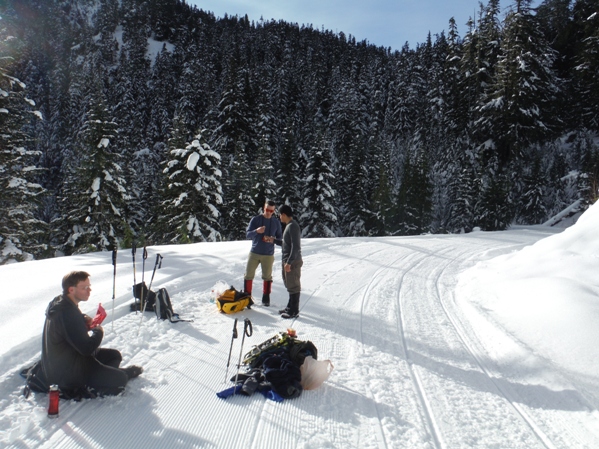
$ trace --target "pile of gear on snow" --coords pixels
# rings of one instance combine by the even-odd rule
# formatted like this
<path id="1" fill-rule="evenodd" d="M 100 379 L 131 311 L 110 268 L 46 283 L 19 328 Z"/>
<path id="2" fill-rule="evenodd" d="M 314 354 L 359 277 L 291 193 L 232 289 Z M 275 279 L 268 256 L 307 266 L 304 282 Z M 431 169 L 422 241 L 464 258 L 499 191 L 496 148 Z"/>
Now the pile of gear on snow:
<path id="1" fill-rule="evenodd" d="M 242 365 L 246 367 L 244 373 L 239 372 L 230 379 L 236 385 L 216 394 L 224 399 L 236 394 L 251 395 L 258 391 L 267 398 L 278 402 L 299 397 L 304 389 L 309 390 L 317 388 L 327 379 L 334 366 L 329 360 L 323 361 L 317 361 L 317 349 L 311 341 L 297 340 L 295 330 L 289 329 L 287 331 L 278 333 L 271 338 L 256 346 L 245 355 L 238 365 L 238 370 Z M 244 322 L 244 338 L 251 335 L 251 324 L 247 318 Z M 233 338 L 237 338 L 235 322 L 231 348 L 233 344 Z"/>

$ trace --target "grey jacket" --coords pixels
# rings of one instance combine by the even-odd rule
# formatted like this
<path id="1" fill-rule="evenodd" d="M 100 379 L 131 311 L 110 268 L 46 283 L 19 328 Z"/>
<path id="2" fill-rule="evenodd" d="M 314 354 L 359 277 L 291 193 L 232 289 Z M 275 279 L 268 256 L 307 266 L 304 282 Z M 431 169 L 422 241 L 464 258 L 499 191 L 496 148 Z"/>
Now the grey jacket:
<path id="1" fill-rule="evenodd" d="M 291 264 L 292 262 L 302 260 L 301 249 L 301 230 L 298 223 L 294 220 L 292 220 L 286 225 L 282 239 L 275 239 L 275 244 L 282 246 L 282 260 L 283 264 Z"/>

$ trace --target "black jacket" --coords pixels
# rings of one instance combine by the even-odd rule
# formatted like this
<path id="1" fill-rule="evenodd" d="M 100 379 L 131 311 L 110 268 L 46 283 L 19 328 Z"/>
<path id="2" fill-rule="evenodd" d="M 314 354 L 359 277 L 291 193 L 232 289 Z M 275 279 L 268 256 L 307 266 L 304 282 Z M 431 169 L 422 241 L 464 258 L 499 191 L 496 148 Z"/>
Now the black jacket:
<path id="1" fill-rule="evenodd" d="M 40 378 L 48 385 L 56 384 L 62 388 L 75 388 L 85 386 L 90 372 L 94 365 L 95 360 L 94 355 L 103 338 L 103 331 L 99 328 L 94 328 L 90 337 L 84 316 L 77 305 L 67 298 L 59 295 L 50 302 L 46 311 L 46 318 L 43 334 L 41 368 Z"/>

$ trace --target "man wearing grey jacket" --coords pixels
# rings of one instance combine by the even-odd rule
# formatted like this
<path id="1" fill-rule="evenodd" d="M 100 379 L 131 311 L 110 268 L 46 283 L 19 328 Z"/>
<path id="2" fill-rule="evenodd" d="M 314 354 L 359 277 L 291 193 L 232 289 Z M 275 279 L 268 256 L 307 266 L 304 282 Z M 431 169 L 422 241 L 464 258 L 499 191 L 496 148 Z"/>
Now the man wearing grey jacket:
<path id="1" fill-rule="evenodd" d="M 293 217 L 293 211 L 291 207 L 287 205 L 282 205 L 279 210 L 280 216 L 280 221 L 286 225 L 282 239 L 274 239 L 275 244 L 282 246 L 282 274 L 285 286 L 289 294 L 289 300 L 286 308 L 279 311 L 282 317 L 286 319 L 295 318 L 299 315 L 299 303 L 301 287 L 301 269 L 303 262 L 301 252 L 301 230 L 298 224 Z"/>

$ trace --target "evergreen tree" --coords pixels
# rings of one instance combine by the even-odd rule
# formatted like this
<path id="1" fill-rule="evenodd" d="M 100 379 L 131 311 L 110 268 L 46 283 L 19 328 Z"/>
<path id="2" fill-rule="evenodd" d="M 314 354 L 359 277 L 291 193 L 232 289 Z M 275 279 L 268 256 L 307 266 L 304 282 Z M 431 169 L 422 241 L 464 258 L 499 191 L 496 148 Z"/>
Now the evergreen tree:
<path id="1" fill-rule="evenodd" d="M 507 177 L 505 173 L 499 169 L 499 163 L 496 157 L 490 160 L 485 172 L 481 179 L 481 190 L 479 199 L 476 207 L 477 215 L 475 218 L 475 224 L 486 231 L 504 230 L 511 224 L 513 216 L 512 206 L 509 199 L 509 187 Z"/>
<path id="2" fill-rule="evenodd" d="M 18 49 L 9 37 L 5 28 L 0 28 L 0 130 L 0 213 L 3 217 L 0 221 L 0 264 L 16 260 L 20 261 L 29 259 L 34 255 L 41 255 L 46 248 L 42 244 L 45 225 L 36 216 L 40 196 L 44 189 L 36 182 L 34 177 L 39 168 L 35 165 L 40 153 L 30 149 L 31 139 L 23 130 L 24 126 L 31 121 L 38 112 L 32 114 L 31 107 L 35 103 L 26 97 L 24 84 L 14 76 L 14 68 L 16 61 L 12 55 L 18 53 Z"/>
<path id="3" fill-rule="evenodd" d="M 164 194 L 165 199 L 161 204 L 162 211 L 159 216 L 158 227 L 158 239 L 163 242 L 180 243 L 215 241 L 221 240 L 220 226 L 221 210 L 223 202 L 221 180 L 221 159 L 219 154 L 211 150 L 206 140 L 207 131 L 204 130 L 197 135 L 195 140 L 181 149 L 181 141 L 174 139 L 170 141 L 171 149 L 170 153 L 172 158 L 166 164 L 164 171 L 166 186 Z"/>
<path id="4" fill-rule="evenodd" d="M 277 190 L 278 203 L 290 205 L 294 211 L 298 211 L 301 204 L 301 192 L 300 179 L 303 179 L 299 174 L 299 163 L 300 153 L 292 129 L 294 124 L 290 121 L 283 131 L 282 140 L 282 147 L 280 153 L 275 179 Z"/>
<path id="5" fill-rule="evenodd" d="M 499 0 L 490 0 L 486 6 L 480 3 L 479 20 L 479 29 L 472 32 L 476 35 L 472 37 L 473 47 L 464 52 L 467 58 L 467 66 L 471 73 L 472 78 L 469 82 L 471 97 L 471 107 L 470 134 L 479 147 L 477 151 L 483 154 L 483 158 L 488 159 L 495 144 L 492 138 L 495 134 L 496 118 L 493 114 L 494 110 L 487 105 L 494 100 L 493 94 L 496 78 L 497 63 L 500 52 L 500 45 L 503 39 L 499 17 Z M 474 23 L 470 24 L 474 27 Z"/>
<path id="6" fill-rule="evenodd" d="M 597 75 L 599 72 L 599 6 L 595 6 L 595 11 L 584 20 L 584 31 L 581 50 L 576 59 L 576 63 L 577 83 L 580 96 L 580 114 L 584 125 L 595 132 L 599 133 L 599 113 L 597 105 L 599 104 L 599 82 Z"/>
<path id="7" fill-rule="evenodd" d="M 326 145 L 327 139 L 320 139 L 319 146 L 310 153 L 306 171 L 307 175 L 303 192 L 303 212 L 299 218 L 302 228 L 302 235 L 305 237 L 335 237 L 337 228 L 337 214 L 334 206 L 335 198 L 335 192 L 331 186 L 333 175 L 330 166 Z"/>
<path id="8" fill-rule="evenodd" d="M 555 55 L 541 33 L 535 18 L 530 12 L 530 0 L 517 0 L 514 9 L 506 18 L 505 28 L 501 48 L 502 52 L 497 67 L 497 79 L 492 97 L 482 109 L 486 113 L 486 119 L 492 122 L 486 126 L 494 140 L 493 145 L 497 152 L 501 165 L 514 158 L 521 158 L 526 147 L 551 135 L 554 128 L 552 121 L 554 101 L 559 84 L 553 69 Z"/>
<path id="9" fill-rule="evenodd" d="M 374 153 L 378 156 L 375 160 L 376 162 L 372 167 L 377 170 L 378 174 L 377 179 L 370 201 L 372 213 L 367 219 L 366 226 L 369 235 L 382 236 L 388 235 L 392 232 L 393 196 L 392 184 L 390 178 L 389 158 L 386 150 L 382 145 L 374 144 Z M 374 173 L 370 176 L 376 176 Z"/>
<path id="10" fill-rule="evenodd" d="M 255 205 L 261 209 L 267 200 L 274 200 L 276 197 L 277 186 L 275 181 L 274 170 L 272 163 L 272 153 L 266 136 L 263 136 L 257 151 L 257 155 L 255 163 L 254 176 L 254 181 L 252 191 Z"/>
<path id="11" fill-rule="evenodd" d="M 349 156 L 349 160 L 344 161 L 344 165 L 348 166 L 347 175 L 342 177 L 342 179 L 352 179 L 351 183 L 344 183 L 352 187 L 347 192 L 345 201 L 343 226 L 342 231 L 345 236 L 361 236 L 368 235 L 366 224 L 374 213 L 371 209 L 370 180 L 371 176 L 369 164 L 370 161 L 368 155 L 363 153 L 365 146 L 363 141 L 355 139 L 350 146 L 351 150 Z"/>
<path id="12" fill-rule="evenodd" d="M 76 253 L 97 250 L 112 250 L 124 236 L 127 220 L 125 207 L 129 197 L 123 175 L 122 156 L 116 144 L 118 135 L 117 125 L 111 117 L 99 88 L 96 84 L 91 86 L 93 93 L 89 103 L 90 107 L 79 137 L 80 144 L 77 149 L 78 158 L 72 161 L 71 167 L 72 179 L 67 180 L 62 199 L 66 211 L 64 221 L 69 224 L 68 238 L 64 245 L 65 251 Z"/>
<path id="13" fill-rule="evenodd" d="M 156 58 L 152 72 L 149 88 L 153 93 L 148 130 L 149 141 L 153 144 L 157 142 L 162 142 L 166 143 L 173 116 L 174 116 L 176 85 L 176 74 L 171 54 L 167 49 L 166 44 L 163 44 L 163 48 Z"/>
<path id="14" fill-rule="evenodd" d="M 533 161 L 532 165 L 524 179 L 524 189 L 521 202 L 522 208 L 520 215 L 522 222 L 528 224 L 540 224 L 547 219 L 547 210 L 544 203 L 545 194 L 544 190 L 545 184 L 545 178 L 542 173 L 540 157 L 536 157 Z"/>
<path id="15" fill-rule="evenodd" d="M 149 147 L 150 143 L 147 132 L 150 112 L 148 105 L 148 81 L 150 77 L 150 62 L 146 56 L 148 43 L 147 38 L 148 15 L 147 4 L 143 3 L 137 4 L 136 0 L 123 0 L 121 10 L 124 14 L 122 39 L 123 43 L 117 68 L 114 77 L 114 81 L 110 86 L 110 97 L 115 100 L 114 113 L 115 119 L 120 126 L 119 131 L 123 147 L 127 152 L 129 157 L 133 152 Z"/>
<path id="16" fill-rule="evenodd" d="M 447 226 L 449 232 L 470 232 L 474 226 L 476 214 L 476 209 L 479 192 L 479 181 L 474 164 L 465 152 L 454 167 L 454 175 L 453 180 L 450 184 L 451 211 Z"/>
<path id="17" fill-rule="evenodd" d="M 581 173 L 578 181 L 579 197 L 582 201 L 585 207 L 594 203 L 599 196 L 599 146 L 596 140 L 596 136 L 590 132 L 586 132 L 581 135 L 579 146 L 582 156 Z"/>
<path id="18" fill-rule="evenodd" d="M 397 194 L 396 205 L 397 210 L 396 219 L 398 227 L 397 233 L 401 235 L 417 235 L 429 231 L 429 226 L 431 221 L 432 201 L 432 188 L 429 176 L 429 164 L 425 154 L 421 148 L 417 148 L 414 155 L 407 155 L 404 165 L 401 185 Z"/>
<path id="19" fill-rule="evenodd" d="M 449 23 L 448 46 L 448 53 L 444 61 L 443 72 L 444 87 L 441 96 L 445 112 L 442 118 L 442 127 L 454 140 L 458 137 L 466 127 L 469 118 L 467 98 L 462 91 L 464 74 L 460 66 L 463 60 L 463 48 L 460 41 L 455 20 L 451 18 Z"/>
<path id="20" fill-rule="evenodd" d="M 238 143 L 230 164 L 226 169 L 226 180 L 223 182 L 225 203 L 227 206 L 223 214 L 223 226 L 228 240 L 242 240 L 246 239 L 246 227 L 258 207 L 253 198 L 251 187 L 253 185 L 252 172 L 248 170 L 249 162 L 245 147 L 242 143 Z"/>

